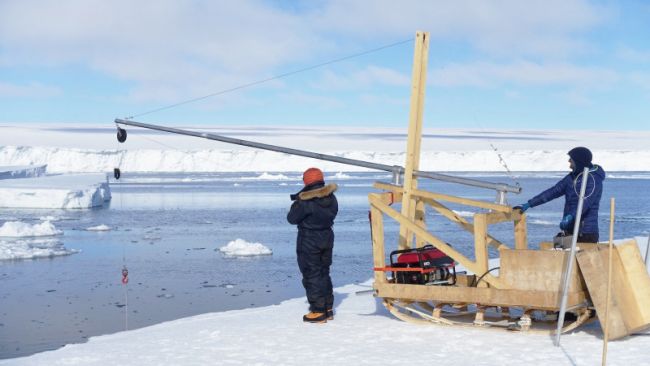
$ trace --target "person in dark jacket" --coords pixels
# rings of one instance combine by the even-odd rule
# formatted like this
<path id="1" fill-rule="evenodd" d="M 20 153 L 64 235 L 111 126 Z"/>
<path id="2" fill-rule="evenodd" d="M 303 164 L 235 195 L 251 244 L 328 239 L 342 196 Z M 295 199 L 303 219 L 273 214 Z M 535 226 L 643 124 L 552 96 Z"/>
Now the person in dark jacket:
<path id="1" fill-rule="evenodd" d="M 330 276 L 334 239 L 333 224 L 338 211 L 338 203 L 334 193 L 337 188 L 336 184 L 325 184 L 322 171 L 316 168 L 309 168 L 303 174 L 304 189 L 290 197 L 294 201 L 287 216 L 288 223 L 298 226 L 298 230 L 296 248 L 298 265 L 302 275 L 302 283 L 306 291 L 310 312 L 303 317 L 303 322 L 322 323 L 333 319 L 333 308 L 334 300 L 332 282 Z"/>
<path id="2" fill-rule="evenodd" d="M 599 206 L 603 188 L 603 182 L 605 178 L 605 173 L 602 167 L 592 164 L 592 153 L 586 147 L 576 147 L 568 152 L 571 172 L 554 186 L 530 199 L 527 203 L 515 207 L 524 212 L 528 209 L 534 207 L 563 196 L 565 197 L 565 202 L 562 220 L 559 225 L 565 235 L 573 235 L 580 190 L 584 167 L 589 168 L 589 172 L 578 235 L 578 242 L 589 243 L 596 243 L 599 239 L 598 216 Z"/>

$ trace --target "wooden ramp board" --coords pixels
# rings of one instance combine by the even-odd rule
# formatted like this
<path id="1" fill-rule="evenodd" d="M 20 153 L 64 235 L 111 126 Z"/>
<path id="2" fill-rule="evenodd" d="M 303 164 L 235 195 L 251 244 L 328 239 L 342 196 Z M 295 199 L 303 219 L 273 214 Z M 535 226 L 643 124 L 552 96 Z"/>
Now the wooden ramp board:
<path id="1" fill-rule="evenodd" d="M 595 307 L 602 327 L 605 321 L 604 318 L 607 300 L 608 266 L 608 249 L 602 250 L 598 248 L 588 250 L 584 250 L 576 253 L 576 258 L 586 284 L 588 289 L 589 294 Z M 623 310 L 619 304 L 618 297 L 614 295 L 613 290 L 609 310 L 609 340 L 621 338 L 630 334 L 628 329 L 625 324 Z M 615 262 L 614 258 L 612 272 L 613 276 L 618 266 L 614 265 Z"/>

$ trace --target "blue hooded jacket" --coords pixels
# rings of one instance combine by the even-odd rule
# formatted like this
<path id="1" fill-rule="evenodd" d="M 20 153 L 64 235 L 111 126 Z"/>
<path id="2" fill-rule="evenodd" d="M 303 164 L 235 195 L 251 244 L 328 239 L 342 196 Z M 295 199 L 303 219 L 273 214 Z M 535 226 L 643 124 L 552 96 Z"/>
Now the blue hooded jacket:
<path id="1" fill-rule="evenodd" d="M 580 189 L 582 182 L 582 171 L 585 166 L 591 165 L 586 188 L 580 225 L 579 234 L 599 234 L 598 221 L 599 202 L 601 198 L 605 173 L 601 166 L 588 164 L 587 165 L 577 163 L 574 171 L 568 174 L 554 186 L 532 198 L 528 202 L 531 207 L 537 206 L 565 195 L 565 202 L 563 216 L 571 214 L 575 221 L 579 197 Z M 569 225 L 571 234 L 574 226 L 574 221 Z"/>

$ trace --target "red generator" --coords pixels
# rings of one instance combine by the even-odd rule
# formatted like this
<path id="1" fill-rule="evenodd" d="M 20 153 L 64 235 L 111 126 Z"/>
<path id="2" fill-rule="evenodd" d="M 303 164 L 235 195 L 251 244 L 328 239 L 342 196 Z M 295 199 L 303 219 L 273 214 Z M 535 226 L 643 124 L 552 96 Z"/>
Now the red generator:
<path id="1" fill-rule="evenodd" d="M 390 265 L 395 283 L 406 284 L 437 285 L 454 285 L 456 282 L 456 277 L 455 264 L 454 260 L 438 249 L 431 245 L 427 245 L 420 248 L 391 251 L 390 256 Z"/>

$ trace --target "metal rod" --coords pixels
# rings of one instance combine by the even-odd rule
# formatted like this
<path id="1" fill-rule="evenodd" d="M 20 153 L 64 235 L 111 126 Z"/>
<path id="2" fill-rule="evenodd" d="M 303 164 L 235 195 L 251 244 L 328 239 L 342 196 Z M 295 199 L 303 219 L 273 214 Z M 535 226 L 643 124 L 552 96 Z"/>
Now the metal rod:
<path id="1" fill-rule="evenodd" d="M 204 133 L 150 124 L 121 119 L 115 119 L 115 123 L 154 130 L 208 139 L 233 144 L 245 146 L 294 155 L 323 160 L 349 165 L 358 166 L 371 169 L 403 174 L 405 170 L 402 166 L 381 164 L 354 159 L 345 158 L 327 154 L 323 154 L 262 143 L 227 137 L 210 133 Z M 422 171 L 414 171 L 413 174 L 419 177 L 427 178 L 454 183 L 506 192 L 520 193 L 522 188 L 500 183 L 495 183 L 472 179 L 457 177 L 438 173 Z"/>
<path id="2" fill-rule="evenodd" d="M 608 345 L 609 329 L 609 311 L 611 300 L 612 265 L 613 247 L 614 221 L 615 222 L 614 216 L 615 210 L 615 199 L 612 197 L 610 200 L 610 216 L 609 239 L 608 262 L 608 274 L 607 291 L 605 313 L 605 326 L 603 339 L 602 362 L 602 366 L 606 365 Z"/>
<path id="3" fill-rule="evenodd" d="M 575 255 L 577 240 L 579 233 L 580 223 L 581 219 L 585 193 L 589 174 L 589 168 L 585 167 L 582 174 L 583 175 L 579 198 L 573 232 L 571 249 L 569 259 L 563 279 L 563 285 L 560 309 L 558 316 L 557 331 L 556 330 L 555 346 L 560 346 L 561 329 L 564 322 L 565 315 L 568 297 L 568 289 L 570 281 L 569 278 L 572 272 Z"/>

